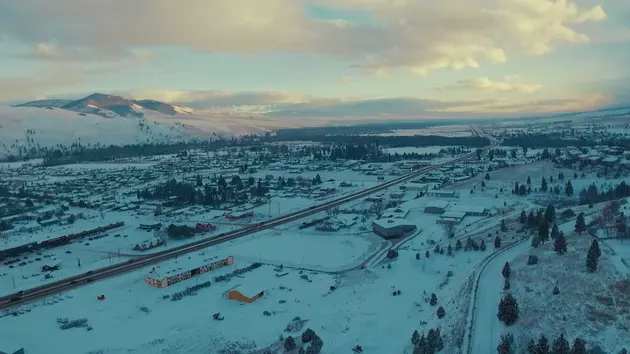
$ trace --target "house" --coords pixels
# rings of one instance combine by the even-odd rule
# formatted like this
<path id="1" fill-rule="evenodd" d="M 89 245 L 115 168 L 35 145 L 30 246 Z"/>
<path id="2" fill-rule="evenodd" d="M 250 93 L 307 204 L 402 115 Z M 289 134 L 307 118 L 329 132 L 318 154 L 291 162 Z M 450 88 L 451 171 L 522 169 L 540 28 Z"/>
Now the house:
<path id="1" fill-rule="evenodd" d="M 376 220 L 372 222 L 373 232 L 382 237 L 386 239 L 392 239 L 402 237 L 409 233 L 414 231 L 418 227 L 405 219 L 397 218 L 389 218 L 387 219 L 382 219 Z"/>
<path id="2" fill-rule="evenodd" d="M 229 290 L 225 294 L 228 299 L 238 301 L 244 303 L 252 303 L 264 296 L 264 291 L 255 292 L 253 291 L 249 291 L 241 285 L 237 285 L 237 286 Z M 250 296 L 247 295 L 252 295 Z"/>
<path id="3" fill-rule="evenodd" d="M 437 200 L 436 201 L 432 201 L 427 204 L 424 209 L 424 212 L 430 214 L 443 214 L 448 206 L 449 206 L 449 201 Z"/>

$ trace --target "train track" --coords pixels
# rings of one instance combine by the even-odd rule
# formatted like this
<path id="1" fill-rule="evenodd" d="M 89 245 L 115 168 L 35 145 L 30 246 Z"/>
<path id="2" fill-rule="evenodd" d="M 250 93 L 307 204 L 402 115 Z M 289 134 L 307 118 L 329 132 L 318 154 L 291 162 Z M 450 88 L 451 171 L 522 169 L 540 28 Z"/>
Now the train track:
<path id="1" fill-rule="evenodd" d="M 451 160 L 419 169 L 406 175 L 367 189 L 330 201 L 309 208 L 294 212 L 237 230 L 224 233 L 212 239 L 204 239 L 148 255 L 135 258 L 128 261 L 70 277 L 51 283 L 12 294 L 0 298 L 0 310 L 20 306 L 42 298 L 98 281 L 123 274 L 189 253 L 246 236 L 314 215 L 340 205 L 368 196 L 419 176 L 430 171 L 471 158 L 476 155 L 475 151 Z M 496 140 L 489 137 L 492 144 L 482 150 L 488 150 L 495 147 L 500 143 Z"/>

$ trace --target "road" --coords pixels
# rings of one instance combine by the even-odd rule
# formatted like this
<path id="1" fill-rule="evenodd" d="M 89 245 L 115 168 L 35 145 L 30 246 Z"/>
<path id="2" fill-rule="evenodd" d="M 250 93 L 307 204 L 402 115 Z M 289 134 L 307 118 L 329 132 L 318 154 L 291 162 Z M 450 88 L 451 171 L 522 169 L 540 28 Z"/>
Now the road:
<path id="1" fill-rule="evenodd" d="M 188 244 L 128 260 L 128 261 L 78 275 L 2 297 L 0 297 L 0 310 L 16 307 L 60 292 L 65 291 L 100 280 L 106 279 L 156 264 L 160 262 L 246 236 L 305 218 L 332 208 L 370 195 L 417 177 L 432 170 L 468 159 L 477 155 L 475 151 L 445 162 L 421 168 L 406 175 L 367 189 L 299 211 L 294 212 L 254 225 L 221 234 L 217 237 L 195 241 Z M 483 150 L 487 150 L 496 147 L 499 143 L 495 138 L 487 137 L 492 143 Z"/>

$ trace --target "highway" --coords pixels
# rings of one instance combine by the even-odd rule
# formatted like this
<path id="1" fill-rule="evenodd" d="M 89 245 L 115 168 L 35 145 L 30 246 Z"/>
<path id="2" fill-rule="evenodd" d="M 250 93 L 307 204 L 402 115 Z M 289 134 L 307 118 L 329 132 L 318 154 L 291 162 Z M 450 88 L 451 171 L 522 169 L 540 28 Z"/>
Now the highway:
<path id="1" fill-rule="evenodd" d="M 421 168 L 406 175 L 367 189 L 305 209 L 294 212 L 237 230 L 227 232 L 213 238 L 200 240 L 152 254 L 132 259 L 128 261 L 74 276 L 6 296 L 0 298 L 0 310 L 21 306 L 30 302 L 100 280 L 106 279 L 136 270 L 186 254 L 219 244 L 302 219 L 352 201 L 363 198 L 414 178 L 441 167 L 462 161 L 476 156 L 476 150 L 445 162 Z M 497 146 L 499 141 L 486 135 L 492 144 L 482 150 L 488 150 Z M 482 132 L 476 128 L 476 132 Z"/>

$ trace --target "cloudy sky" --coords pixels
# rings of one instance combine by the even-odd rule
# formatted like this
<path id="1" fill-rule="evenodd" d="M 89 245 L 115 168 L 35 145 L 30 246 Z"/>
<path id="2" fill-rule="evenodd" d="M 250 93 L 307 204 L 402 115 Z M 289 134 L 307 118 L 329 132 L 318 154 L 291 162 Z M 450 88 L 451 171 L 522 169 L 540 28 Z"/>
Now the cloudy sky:
<path id="1" fill-rule="evenodd" d="M 630 103 L 630 0 L 121 0 L 0 0 L 0 101 L 9 102 L 41 98 L 76 96 L 96 92 L 121 94 L 135 98 L 151 98 L 198 108 L 232 107 L 270 111 L 276 116 L 431 116 L 436 115 L 523 114 L 588 109 Z"/>

